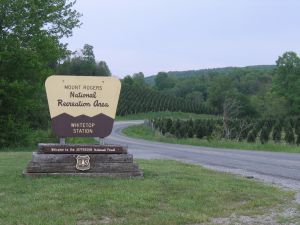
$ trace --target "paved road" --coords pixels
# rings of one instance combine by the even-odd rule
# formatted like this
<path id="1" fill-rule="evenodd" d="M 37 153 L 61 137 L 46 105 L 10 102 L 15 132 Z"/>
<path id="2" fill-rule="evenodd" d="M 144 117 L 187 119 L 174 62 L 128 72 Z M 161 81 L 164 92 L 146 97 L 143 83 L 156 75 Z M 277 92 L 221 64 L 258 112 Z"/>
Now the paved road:
<path id="1" fill-rule="evenodd" d="M 238 174 L 251 178 L 252 177 L 269 182 L 279 184 L 285 187 L 292 188 L 299 191 L 300 189 L 300 153 L 280 153 L 257 151 L 236 150 L 215 148 L 190 146 L 191 145 L 180 145 L 149 141 L 131 138 L 124 136 L 121 131 L 124 128 L 131 125 L 143 123 L 143 121 L 125 121 L 123 122 L 115 122 L 113 132 L 105 141 L 108 143 L 116 143 L 126 145 L 129 147 L 129 152 L 134 154 L 134 158 L 160 158 L 173 159 L 200 165 L 217 170 Z"/>

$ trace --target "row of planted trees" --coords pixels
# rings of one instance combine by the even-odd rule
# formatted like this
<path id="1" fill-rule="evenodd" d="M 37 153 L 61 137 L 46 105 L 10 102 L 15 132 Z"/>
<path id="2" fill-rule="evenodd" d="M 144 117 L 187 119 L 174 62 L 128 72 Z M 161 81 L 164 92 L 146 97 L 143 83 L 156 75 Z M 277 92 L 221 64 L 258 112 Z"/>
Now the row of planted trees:
<path id="1" fill-rule="evenodd" d="M 212 114 L 213 112 L 211 109 L 202 104 L 196 103 L 192 101 L 187 101 L 181 98 L 163 94 L 159 92 L 149 88 L 144 88 L 136 86 L 129 85 L 123 84 L 122 87 L 118 107 L 117 111 L 117 115 L 123 116 L 128 114 L 132 114 L 144 112 L 170 111 L 177 111 L 195 113 L 201 114 L 203 113 L 208 114 Z"/>
<path id="2" fill-rule="evenodd" d="M 200 139 L 205 138 L 209 139 L 212 138 L 220 138 L 239 141 L 255 142 L 259 141 L 264 144 L 271 140 L 277 143 L 284 142 L 290 144 L 295 144 L 300 145 L 300 117 L 296 118 L 278 119 L 262 119 L 258 120 L 248 119 L 230 119 L 226 121 L 223 119 L 209 119 L 183 120 L 167 118 L 157 118 L 148 121 L 148 125 L 157 130 L 162 134 L 168 136 L 174 136 L 178 138 L 193 138 L 195 137 Z"/>

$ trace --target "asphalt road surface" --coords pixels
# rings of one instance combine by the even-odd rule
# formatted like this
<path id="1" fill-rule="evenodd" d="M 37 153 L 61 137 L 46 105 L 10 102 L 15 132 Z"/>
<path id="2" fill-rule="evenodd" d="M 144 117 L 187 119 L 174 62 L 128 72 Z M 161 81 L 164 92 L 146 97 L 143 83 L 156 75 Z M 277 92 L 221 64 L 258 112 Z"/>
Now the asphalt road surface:
<path id="1" fill-rule="evenodd" d="M 134 158 L 151 159 L 173 159 L 194 164 L 198 164 L 211 169 L 228 172 L 245 176 L 248 178 L 256 178 L 271 183 L 278 184 L 284 187 L 291 188 L 300 192 L 300 153 L 283 153 L 259 151 L 238 150 L 217 148 L 201 147 L 186 145 L 171 144 L 144 140 L 127 137 L 122 134 L 122 129 L 128 126 L 143 123 L 143 121 L 123 121 L 121 122 L 115 122 L 113 132 L 109 137 L 105 139 L 105 143 L 114 143 L 127 145 L 129 152 L 133 154 Z"/>

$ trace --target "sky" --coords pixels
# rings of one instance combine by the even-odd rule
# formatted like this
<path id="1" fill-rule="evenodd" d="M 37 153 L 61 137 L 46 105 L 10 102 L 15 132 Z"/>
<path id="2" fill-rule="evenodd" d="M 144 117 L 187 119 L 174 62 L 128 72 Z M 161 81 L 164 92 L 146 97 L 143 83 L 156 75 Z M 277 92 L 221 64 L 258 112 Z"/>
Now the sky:
<path id="1" fill-rule="evenodd" d="M 141 71 L 147 76 L 156 74 L 161 71 L 178 71 L 233 66 L 266 65 L 274 64 L 278 57 L 287 51 L 294 51 L 300 54 L 300 0 L 294 0 L 77 0 L 74 8 L 83 15 L 80 19 L 82 23 L 81 27 L 75 29 L 72 37 L 62 40 L 68 44 L 70 50 L 75 51 L 83 48 L 84 44 L 89 44 L 93 46 L 96 59 L 106 61 L 113 75 L 121 78 Z"/>

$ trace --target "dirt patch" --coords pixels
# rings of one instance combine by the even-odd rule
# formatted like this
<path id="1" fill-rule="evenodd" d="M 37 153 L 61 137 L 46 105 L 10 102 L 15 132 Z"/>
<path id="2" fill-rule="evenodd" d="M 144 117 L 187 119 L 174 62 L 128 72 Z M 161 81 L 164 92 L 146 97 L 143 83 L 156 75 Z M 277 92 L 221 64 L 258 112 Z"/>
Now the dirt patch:
<path id="1" fill-rule="evenodd" d="M 81 220 L 76 223 L 76 225 L 94 225 L 111 224 L 115 224 L 117 221 L 118 220 L 114 219 L 107 217 L 101 217 L 101 219 L 99 220 Z M 123 220 L 124 219 L 118 219 L 119 222 Z"/>
<path id="2" fill-rule="evenodd" d="M 90 225 L 105 224 L 109 224 L 113 221 L 108 217 L 103 217 L 99 220 L 82 220 L 77 222 L 77 225 Z"/>
<path id="3" fill-rule="evenodd" d="M 293 203 L 292 205 L 284 209 L 285 210 L 279 209 L 274 209 L 262 215 L 254 216 L 244 216 L 233 214 L 229 217 L 223 218 L 214 218 L 210 220 L 210 222 L 198 224 L 193 224 L 196 225 L 299 225 L 300 223 L 300 212 L 297 208 L 297 204 Z"/>

